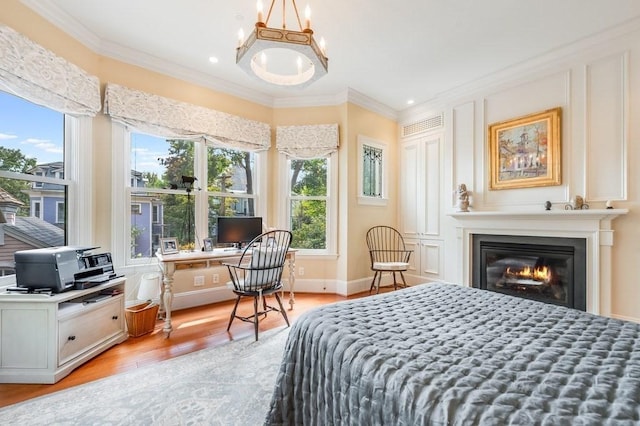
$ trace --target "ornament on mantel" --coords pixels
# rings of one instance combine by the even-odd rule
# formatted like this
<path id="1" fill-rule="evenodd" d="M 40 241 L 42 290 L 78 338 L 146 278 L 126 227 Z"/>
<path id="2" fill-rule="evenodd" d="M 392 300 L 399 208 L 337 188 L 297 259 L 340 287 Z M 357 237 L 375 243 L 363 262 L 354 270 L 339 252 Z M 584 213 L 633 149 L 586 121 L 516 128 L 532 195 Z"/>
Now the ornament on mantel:
<path id="1" fill-rule="evenodd" d="M 613 209 L 612 201 L 611 200 L 607 200 L 609 201 L 606 201 L 605 205 L 606 209 Z"/>
<path id="2" fill-rule="evenodd" d="M 457 207 L 457 212 L 469 212 L 469 197 L 470 193 L 467 189 L 466 185 L 463 183 L 458 185 L 456 193 L 458 198 Z"/>
<path id="3" fill-rule="evenodd" d="M 584 204 L 584 200 L 582 196 L 577 195 L 571 199 L 570 204 L 566 204 L 565 206 L 565 210 L 584 210 L 589 209 L 589 205 L 585 203 Z"/>
<path id="4" fill-rule="evenodd" d="M 550 201 L 546 201 L 544 205 L 545 206 L 545 210 L 551 210 L 552 204 Z"/>

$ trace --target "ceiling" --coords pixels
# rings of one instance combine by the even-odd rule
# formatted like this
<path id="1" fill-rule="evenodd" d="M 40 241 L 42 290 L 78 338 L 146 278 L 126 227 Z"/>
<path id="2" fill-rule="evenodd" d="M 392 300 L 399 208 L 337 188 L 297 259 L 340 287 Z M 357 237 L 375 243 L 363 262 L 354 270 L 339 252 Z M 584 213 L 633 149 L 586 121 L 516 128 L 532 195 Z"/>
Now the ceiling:
<path id="1" fill-rule="evenodd" d="M 317 104 L 337 98 L 348 90 L 365 96 L 397 113 L 408 108 L 410 99 L 419 104 L 488 75 L 562 48 L 640 17 L 640 0 L 438 0 L 318 0 L 298 1 L 301 19 L 305 5 L 310 5 L 312 26 L 316 39 L 326 39 L 330 73 L 304 89 L 282 88 L 258 81 L 248 75 L 235 64 L 235 52 L 240 27 L 246 35 L 252 31 L 256 17 L 256 0 L 21 0 L 29 7 L 98 53 L 170 75 L 270 106 Z M 269 26 L 281 27 L 281 2 L 277 0 Z M 293 18 L 290 0 L 286 0 L 288 21 Z M 212 55 L 220 61 L 213 65 L 209 60 Z M 291 21 L 286 28 L 298 29 Z M 266 14 L 270 1 L 264 0 Z"/>

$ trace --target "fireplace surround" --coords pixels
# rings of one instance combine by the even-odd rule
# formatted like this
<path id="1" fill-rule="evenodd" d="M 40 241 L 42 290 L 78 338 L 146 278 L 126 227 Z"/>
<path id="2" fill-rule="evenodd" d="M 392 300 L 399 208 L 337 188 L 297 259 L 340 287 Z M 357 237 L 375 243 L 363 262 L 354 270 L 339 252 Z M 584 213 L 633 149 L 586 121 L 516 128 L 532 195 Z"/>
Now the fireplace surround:
<path id="1" fill-rule="evenodd" d="M 487 234 L 472 234 L 472 286 L 483 289 L 586 311 L 586 238 L 519 236 Z"/>
<path id="2" fill-rule="evenodd" d="M 586 210 L 486 211 L 456 212 L 448 215 L 455 221 L 457 242 L 456 253 L 456 261 L 458 274 L 456 281 L 471 288 L 473 282 L 472 265 L 472 252 L 473 236 L 481 234 L 544 237 L 581 238 L 585 240 L 586 266 L 586 311 L 590 313 L 611 316 L 612 247 L 614 243 L 612 221 L 617 217 L 628 213 L 628 209 L 590 209 Z"/>

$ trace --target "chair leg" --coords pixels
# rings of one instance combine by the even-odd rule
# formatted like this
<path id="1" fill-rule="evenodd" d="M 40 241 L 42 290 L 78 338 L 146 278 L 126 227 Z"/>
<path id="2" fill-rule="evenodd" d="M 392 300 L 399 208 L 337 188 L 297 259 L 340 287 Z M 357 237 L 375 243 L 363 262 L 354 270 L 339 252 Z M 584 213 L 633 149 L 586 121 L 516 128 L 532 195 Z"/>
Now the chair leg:
<path id="1" fill-rule="evenodd" d="M 254 297 L 254 321 L 255 337 L 256 342 L 258 339 L 258 296 Z"/>
<path id="2" fill-rule="evenodd" d="M 399 271 L 403 284 L 405 288 L 409 286 L 407 284 L 405 278 L 402 271 Z"/>
<path id="3" fill-rule="evenodd" d="M 392 272 L 393 276 L 393 282 L 394 290 L 397 290 L 397 285 L 396 272 L 394 271 Z"/>
<path id="4" fill-rule="evenodd" d="M 378 271 L 378 277 L 376 289 L 376 294 L 379 294 L 379 291 L 381 282 L 382 272 L 380 271 Z"/>
<path id="5" fill-rule="evenodd" d="M 371 292 L 375 286 L 376 279 L 379 273 L 380 273 L 379 271 L 375 271 L 374 276 L 371 283 L 370 287 L 369 294 L 371 294 Z"/>
<path id="6" fill-rule="evenodd" d="M 235 317 L 236 311 L 240 300 L 240 296 L 237 296 L 237 298 L 233 309 L 231 314 L 229 323 L 227 329 L 228 332 Z"/>
<path id="7" fill-rule="evenodd" d="M 288 327 L 290 326 L 290 325 L 286 312 L 284 308 L 280 297 L 278 293 L 274 293 L 276 299 L 280 307 L 280 312 L 283 316 Z"/>

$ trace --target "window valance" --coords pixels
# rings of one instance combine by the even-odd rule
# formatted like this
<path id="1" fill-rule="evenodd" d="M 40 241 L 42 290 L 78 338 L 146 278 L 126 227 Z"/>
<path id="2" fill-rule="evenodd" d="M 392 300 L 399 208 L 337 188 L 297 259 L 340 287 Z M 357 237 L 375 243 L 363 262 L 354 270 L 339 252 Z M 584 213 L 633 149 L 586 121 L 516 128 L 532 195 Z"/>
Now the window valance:
<path id="1" fill-rule="evenodd" d="M 114 120 L 139 131 L 169 138 L 193 139 L 204 138 L 210 145 L 253 151 L 267 150 L 270 146 L 270 128 L 268 124 L 247 119 L 210 109 L 109 83 L 106 88 L 104 111 Z"/>
<path id="2" fill-rule="evenodd" d="M 58 56 L 9 27 L 0 24 L 0 86 L 12 93 L 40 105 L 68 114 L 93 116 L 101 109 L 100 83 L 98 78 L 90 75 L 75 65 Z"/>
<path id="3" fill-rule="evenodd" d="M 337 151 L 339 145 L 338 124 L 324 124 L 321 125 L 280 126 L 276 130 L 276 145 L 279 152 L 283 153 L 293 158 L 304 159 L 322 157 L 327 156 Z"/>

